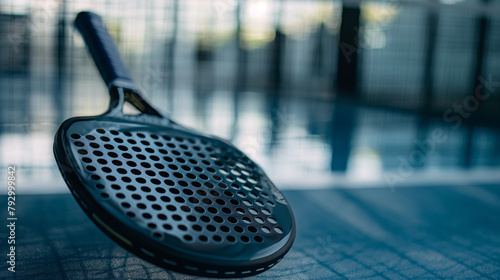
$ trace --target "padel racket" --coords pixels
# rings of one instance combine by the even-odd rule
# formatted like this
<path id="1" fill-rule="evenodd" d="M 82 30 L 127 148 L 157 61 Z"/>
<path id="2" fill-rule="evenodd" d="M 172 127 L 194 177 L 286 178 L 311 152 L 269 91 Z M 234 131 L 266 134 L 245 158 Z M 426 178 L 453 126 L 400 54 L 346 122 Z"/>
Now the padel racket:
<path id="1" fill-rule="evenodd" d="M 141 97 L 100 17 L 90 12 L 80 12 L 75 22 L 111 95 L 109 110 L 102 115 L 89 117 L 77 117 L 66 120 L 57 131 L 54 144 L 54 153 L 59 168 L 69 188 L 79 204 L 92 221 L 113 240 L 134 254 L 161 267 L 189 274 L 217 277 L 238 277 L 254 275 L 270 268 L 280 261 L 291 247 L 295 237 L 295 223 L 291 209 L 281 192 L 276 188 L 260 167 L 234 146 L 227 141 L 195 131 L 177 124 L 153 108 Z M 141 111 L 140 115 L 126 115 L 121 112 L 126 101 Z"/>

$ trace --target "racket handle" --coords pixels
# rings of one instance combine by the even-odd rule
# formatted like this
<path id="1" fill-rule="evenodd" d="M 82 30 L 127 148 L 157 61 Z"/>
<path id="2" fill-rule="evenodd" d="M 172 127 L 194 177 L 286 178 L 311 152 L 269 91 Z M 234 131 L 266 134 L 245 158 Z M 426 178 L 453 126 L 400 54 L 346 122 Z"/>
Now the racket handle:
<path id="1" fill-rule="evenodd" d="M 99 71 L 108 88 L 118 86 L 136 89 L 136 87 L 128 71 L 123 62 L 114 42 L 106 29 L 100 16 L 91 12 L 80 12 L 75 19 L 75 25 L 80 32 Z"/>

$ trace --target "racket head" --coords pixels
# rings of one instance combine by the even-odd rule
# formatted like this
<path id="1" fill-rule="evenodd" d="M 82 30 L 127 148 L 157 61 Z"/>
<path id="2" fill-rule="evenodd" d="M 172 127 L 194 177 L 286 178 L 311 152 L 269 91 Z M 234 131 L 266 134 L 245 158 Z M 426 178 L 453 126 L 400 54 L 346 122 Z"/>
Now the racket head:
<path id="1" fill-rule="evenodd" d="M 144 114 L 136 116 L 124 116 L 112 110 L 105 114 L 93 117 L 77 117 L 65 121 L 57 131 L 54 143 L 54 152 L 58 166 L 69 188 L 81 207 L 94 223 L 118 244 L 140 257 L 165 268 L 185 273 L 214 277 L 240 277 L 254 275 L 270 268 L 280 261 L 292 246 L 295 236 L 295 223 L 291 209 L 284 197 L 259 166 L 227 141 L 183 127 L 163 117 Z M 112 88 L 111 96 L 123 96 L 124 88 Z"/>

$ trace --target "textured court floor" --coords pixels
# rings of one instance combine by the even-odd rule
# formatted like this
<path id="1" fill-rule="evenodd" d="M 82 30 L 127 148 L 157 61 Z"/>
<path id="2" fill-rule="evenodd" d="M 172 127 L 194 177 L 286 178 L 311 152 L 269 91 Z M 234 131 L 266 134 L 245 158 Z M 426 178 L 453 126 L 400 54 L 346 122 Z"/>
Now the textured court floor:
<path id="1" fill-rule="evenodd" d="M 261 279 L 348 279 L 461 278 L 499 279 L 500 275 L 500 186 L 470 186 L 466 187 L 439 187 L 384 189 L 359 189 L 351 190 L 339 189 L 308 191 L 285 191 L 286 196 L 294 210 L 298 228 L 298 234 L 293 248 L 280 264 L 272 269 L 252 278 Z M 21 195 L 17 197 L 17 273 L 8 272 L 5 262 L 0 273 L 0 279 L 193 279 L 197 278 L 171 272 L 145 262 L 116 245 L 89 220 L 70 195 Z M 1 239 L 5 241 L 7 230 L 4 226 L 1 231 Z M 7 249 L 6 242 L 2 242 L 2 256 Z M 5 221 L 6 211 L 1 211 Z M 0 201 L 7 201 L 5 195 Z"/>

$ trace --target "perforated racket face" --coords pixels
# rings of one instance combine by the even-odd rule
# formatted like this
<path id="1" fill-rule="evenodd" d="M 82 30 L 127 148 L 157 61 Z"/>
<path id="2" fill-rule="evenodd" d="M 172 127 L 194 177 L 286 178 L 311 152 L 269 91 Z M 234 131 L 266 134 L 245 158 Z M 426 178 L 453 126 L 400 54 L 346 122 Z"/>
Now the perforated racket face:
<path id="1" fill-rule="evenodd" d="M 274 265 L 289 250 L 295 235 L 293 216 L 285 199 L 259 167 L 235 147 L 221 140 L 174 127 L 135 123 L 111 121 L 98 120 L 69 122 L 59 133 L 66 159 L 78 180 L 66 178 L 70 187 L 84 209 L 110 236 L 128 249 L 149 260 L 166 267 L 189 273 L 227 277 L 251 275 L 262 271 Z"/>

